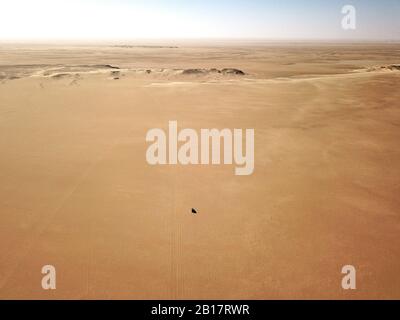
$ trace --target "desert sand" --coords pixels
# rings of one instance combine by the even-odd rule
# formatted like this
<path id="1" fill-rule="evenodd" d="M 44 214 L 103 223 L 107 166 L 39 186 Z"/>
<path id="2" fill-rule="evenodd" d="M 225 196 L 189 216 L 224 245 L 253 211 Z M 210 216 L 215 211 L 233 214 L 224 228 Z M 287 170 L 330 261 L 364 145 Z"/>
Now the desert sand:
<path id="1" fill-rule="evenodd" d="M 119 44 L 0 44 L 0 299 L 11 299 L 370 299 L 400 298 L 400 90 L 400 44 L 391 43 L 183 43 L 165 45 Z M 252 176 L 235 176 L 230 165 L 151 166 L 146 163 L 146 132 L 152 128 L 167 128 L 169 120 L 176 120 L 182 128 L 255 128 L 255 170 Z M 357 268 L 357 290 L 343 291 L 341 267 L 350 264 Z M 41 268 L 49 263 L 57 269 L 57 290 L 43 290 Z"/>

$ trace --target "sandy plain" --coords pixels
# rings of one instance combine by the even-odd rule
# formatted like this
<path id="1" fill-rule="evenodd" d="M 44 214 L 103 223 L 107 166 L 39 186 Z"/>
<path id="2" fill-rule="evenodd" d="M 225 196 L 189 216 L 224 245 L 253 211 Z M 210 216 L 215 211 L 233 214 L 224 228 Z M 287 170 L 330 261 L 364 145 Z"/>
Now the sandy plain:
<path id="1" fill-rule="evenodd" d="M 121 45 L 54 44 L 50 45 L 0 44 L 0 298 L 49 299 L 317 299 L 400 298 L 400 72 L 396 66 L 400 61 L 400 44 L 366 43 L 260 43 L 141 45 L 128 43 Z M 169 120 L 177 120 L 180 128 L 255 128 L 255 173 L 250 176 L 234 176 L 232 166 L 149 166 L 146 161 L 146 132 L 152 128 L 167 128 Z M 349 263 L 357 268 L 357 291 L 344 291 L 341 287 L 341 267 Z M 47 264 L 55 265 L 57 272 L 57 290 L 44 291 L 41 287 L 41 267 Z M 226 68 L 242 70 L 244 75 L 220 71 Z M 190 213 L 191 207 L 198 210 L 197 216 Z"/>

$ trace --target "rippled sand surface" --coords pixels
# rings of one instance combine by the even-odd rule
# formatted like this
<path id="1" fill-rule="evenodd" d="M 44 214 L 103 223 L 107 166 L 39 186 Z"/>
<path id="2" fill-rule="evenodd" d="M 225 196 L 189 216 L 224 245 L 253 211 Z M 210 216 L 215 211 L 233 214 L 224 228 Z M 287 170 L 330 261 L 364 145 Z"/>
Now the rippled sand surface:
<path id="1" fill-rule="evenodd" d="M 312 43 L 204 44 L 182 43 L 171 45 L 24 45 L 0 44 L 0 298 L 53 299 L 261 299 L 274 298 L 317 299 L 400 298 L 400 104 L 400 72 L 396 67 L 400 62 L 400 44 L 322 44 Z M 169 120 L 177 120 L 180 128 L 255 128 L 255 170 L 252 176 L 235 176 L 233 166 L 149 166 L 146 161 L 146 132 L 153 127 L 167 129 Z M 341 267 L 351 264 L 357 268 L 357 291 L 344 291 L 341 286 Z M 41 289 L 41 268 L 49 263 L 57 269 L 57 290 L 45 291 Z M 198 215 L 191 214 L 191 208 L 196 208 Z"/>

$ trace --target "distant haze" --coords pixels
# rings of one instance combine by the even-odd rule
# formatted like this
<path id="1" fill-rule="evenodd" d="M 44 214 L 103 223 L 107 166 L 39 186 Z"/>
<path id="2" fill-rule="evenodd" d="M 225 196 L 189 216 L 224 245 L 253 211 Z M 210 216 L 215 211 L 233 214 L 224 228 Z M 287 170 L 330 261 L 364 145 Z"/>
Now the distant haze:
<path id="1" fill-rule="evenodd" d="M 98 40 L 147 39 L 217 38 L 238 39 L 260 39 L 283 40 L 287 39 L 334 40 L 400 40 L 400 0 L 358 0 L 354 1 L 326 0 L 258 0 L 254 1 L 248 0 L 192 0 L 146 0 L 141 1 L 131 0 L 0 0 L 0 40 L 47 40 L 52 39 L 67 40 L 82 39 Z M 341 26 L 342 15 L 341 10 L 343 5 L 354 5 L 357 10 L 357 30 L 343 30 Z"/>

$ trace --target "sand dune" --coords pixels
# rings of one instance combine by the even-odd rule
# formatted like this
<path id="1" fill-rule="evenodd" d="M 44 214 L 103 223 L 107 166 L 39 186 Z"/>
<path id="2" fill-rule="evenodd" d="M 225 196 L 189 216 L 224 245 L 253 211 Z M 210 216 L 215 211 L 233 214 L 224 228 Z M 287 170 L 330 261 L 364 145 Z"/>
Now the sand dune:
<path id="1" fill-rule="evenodd" d="M 349 299 L 400 298 L 400 211 L 399 191 L 400 168 L 399 49 L 399 44 L 278 44 L 192 45 L 181 43 L 175 48 L 136 46 L 115 47 L 108 45 L 84 46 L 4 45 L 0 46 L 0 239 L 0 298 L 55 299 L 133 299 L 205 299 L 328 298 Z M 167 128 L 169 120 L 177 120 L 181 128 L 255 128 L 255 172 L 249 177 L 235 177 L 230 166 L 149 166 L 146 161 L 146 132 L 152 128 Z M 341 287 L 341 267 L 348 264 L 357 267 L 357 291 L 343 291 Z M 41 267 L 48 263 L 57 268 L 57 291 L 41 290 Z"/>
<path id="2" fill-rule="evenodd" d="M 372 67 L 367 69 L 368 72 L 379 71 L 400 71 L 400 64 L 391 64 L 393 65 L 388 65 Z"/>
<path id="3" fill-rule="evenodd" d="M 10 65 L 6 66 L 0 67 L 3 70 L 0 75 L 1 79 L 8 79 L 8 80 L 34 76 L 35 77 L 47 77 L 55 79 L 59 79 L 74 76 L 78 76 L 86 74 L 108 74 L 114 77 L 116 77 L 122 74 L 155 76 L 159 75 L 168 76 L 194 76 L 198 77 L 223 76 L 242 76 L 246 74 L 241 70 L 233 68 L 225 68 L 221 69 L 211 68 L 190 68 L 186 69 L 174 68 L 137 68 L 139 69 L 119 68 L 118 66 L 106 65 L 71 65 L 55 66 L 49 65 L 45 66 L 41 65 Z"/>

